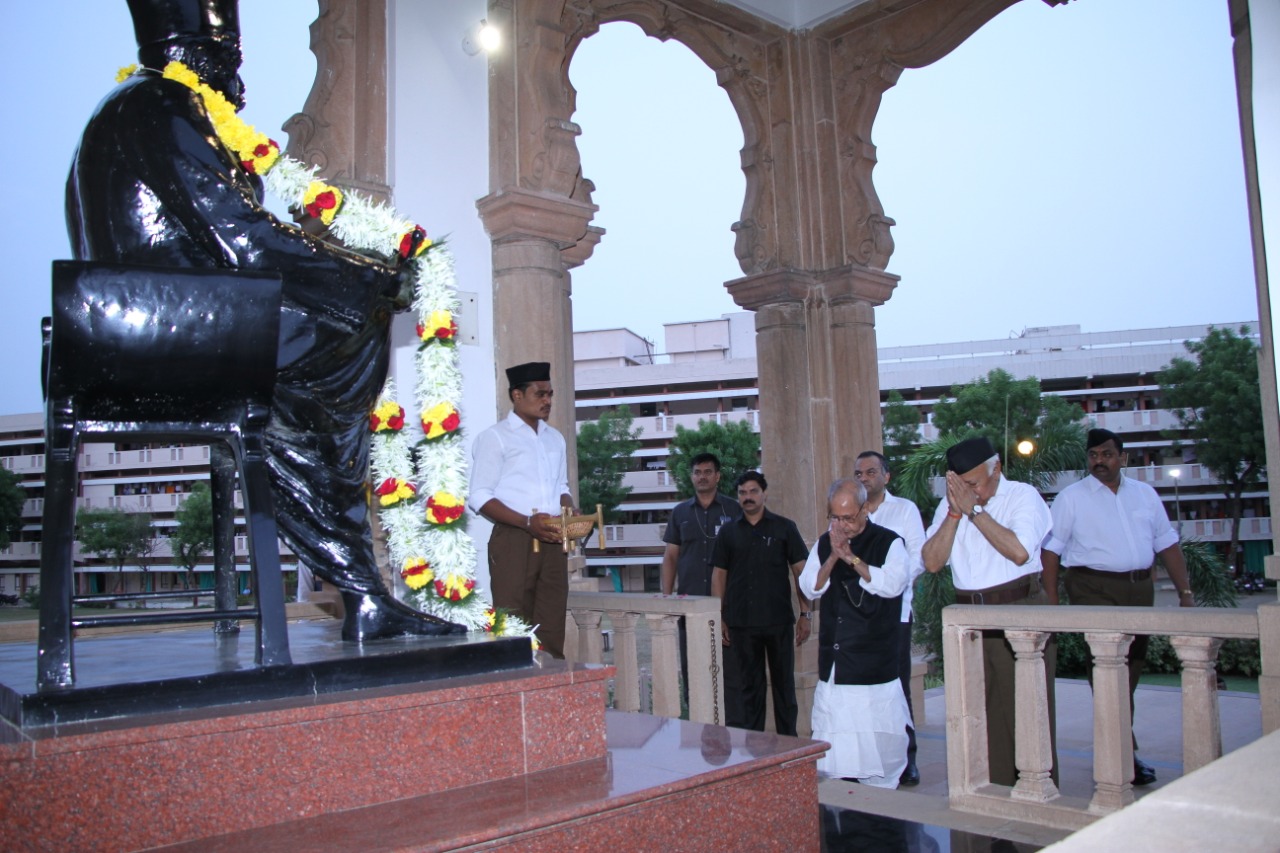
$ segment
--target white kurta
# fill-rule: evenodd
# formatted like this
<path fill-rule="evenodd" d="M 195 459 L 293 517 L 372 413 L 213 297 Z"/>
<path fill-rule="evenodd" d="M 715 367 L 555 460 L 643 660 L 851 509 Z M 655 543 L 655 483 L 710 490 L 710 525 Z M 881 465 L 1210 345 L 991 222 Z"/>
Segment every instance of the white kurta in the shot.
<path fill-rule="evenodd" d="M 885 788 L 896 788 L 907 763 L 908 736 L 905 729 L 911 724 L 906 699 L 898 679 L 875 685 L 842 685 L 829 681 L 816 684 L 812 716 L 813 738 L 831 743 L 832 748 L 818 760 L 817 771 L 832 777 L 859 779 L 862 783 Z M 836 675 L 833 666 L 831 679 Z"/>
<path fill-rule="evenodd" d="M 829 742 L 832 748 L 817 761 L 818 772 L 834 777 L 859 779 L 863 784 L 895 789 L 907 764 L 908 737 L 906 730 L 911 724 L 908 705 L 899 680 L 873 685 L 847 685 L 834 683 L 837 667 L 833 664 L 828 681 L 816 684 L 812 714 L 813 739 Z M 883 566 L 870 566 L 870 581 L 859 579 L 859 585 L 869 593 L 889 598 L 901 595 L 910 578 L 910 558 L 904 542 L 900 538 L 889 547 Z M 821 566 L 816 545 L 797 584 L 806 598 L 816 602 L 830 586 L 830 580 L 819 590 L 815 583 Z"/>

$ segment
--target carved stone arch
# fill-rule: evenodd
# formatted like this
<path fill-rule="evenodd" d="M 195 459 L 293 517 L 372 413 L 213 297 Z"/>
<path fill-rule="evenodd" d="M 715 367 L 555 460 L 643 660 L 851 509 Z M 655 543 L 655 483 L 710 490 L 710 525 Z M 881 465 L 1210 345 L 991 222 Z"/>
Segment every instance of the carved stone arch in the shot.
<path fill-rule="evenodd" d="M 562 27 L 568 35 L 563 81 L 573 109 L 573 91 L 567 73 L 578 46 L 605 24 L 625 22 L 638 26 L 646 35 L 663 41 L 674 40 L 685 46 L 715 73 L 717 84 L 725 91 L 739 121 L 744 140 L 740 155 L 746 185 L 741 218 L 732 228 L 739 235 L 735 249 L 744 273 L 765 271 L 776 264 L 773 248 L 762 244 L 763 223 L 755 211 L 772 205 L 772 193 L 762 174 L 770 160 L 767 144 L 767 54 L 769 45 L 787 38 L 786 31 L 726 5 L 716 6 L 714 18 L 663 0 L 586 0 L 582 3 L 566 4 Z"/>

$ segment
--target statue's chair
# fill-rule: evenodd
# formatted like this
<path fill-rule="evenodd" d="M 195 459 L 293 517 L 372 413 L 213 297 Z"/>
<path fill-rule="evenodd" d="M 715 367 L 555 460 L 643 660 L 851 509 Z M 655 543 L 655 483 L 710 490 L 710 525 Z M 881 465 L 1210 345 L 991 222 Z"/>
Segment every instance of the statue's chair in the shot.
<path fill-rule="evenodd" d="M 276 526 L 266 464 L 265 435 L 276 377 L 281 291 L 280 276 L 216 270 L 124 266 L 104 263 L 57 261 L 52 268 L 53 315 L 44 321 L 44 383 L 46 406 L 46 475 L 41 569 L 37 688 L 44 691 L 74 685 L 73 630 L 93 626 L 257 619 L 255 660 L 261 665 L 288 665 L 290 658 Z M 73 552 L 79 487 L 77 465 L 81 441 L 102 439 L 225 442 L 236 465 L 212 468 L 213 478 L 240 476 L 256 602 L 251 608 L 231 608 L 73 617 L 72 604 L 85 600 L 74 593 Z M 234 560 L 225 543 L 215 547 L 215 565 L 234 572 Z M 215 528 L 234 522 L 230 509 L 215 504 Z M 212 491 L 230 493 L 231 484 L 214 482 Z"/>

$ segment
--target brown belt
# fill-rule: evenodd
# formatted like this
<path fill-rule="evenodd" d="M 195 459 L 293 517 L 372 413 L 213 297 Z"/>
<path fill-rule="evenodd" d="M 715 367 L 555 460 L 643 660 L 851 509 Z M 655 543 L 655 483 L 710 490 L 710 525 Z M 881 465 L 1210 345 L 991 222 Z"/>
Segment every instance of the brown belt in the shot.
<path fill-rule="evenodd" d="M 1022 600 L 1033 594 L 1038 584 L 1033 580 L 1028 580 L 1020 585 L 983 591 L 972 591 L 956 590 L 956 603 L 961 604 L 994 605 L 1006 604 Z"/>
<path fill-rule="evenodd" d="M 1120 571 L 1108 571 L 1093 569 L 1088 567 L 1077 566 L 1073 567 L 1064 567 L 1067 572 L 1078 573 L 1115 579 L 1117 578 L 1126 579 L 1132 583 L 1148 580 L 1151 576 L 1151 568 L 1138 570 Z"/>

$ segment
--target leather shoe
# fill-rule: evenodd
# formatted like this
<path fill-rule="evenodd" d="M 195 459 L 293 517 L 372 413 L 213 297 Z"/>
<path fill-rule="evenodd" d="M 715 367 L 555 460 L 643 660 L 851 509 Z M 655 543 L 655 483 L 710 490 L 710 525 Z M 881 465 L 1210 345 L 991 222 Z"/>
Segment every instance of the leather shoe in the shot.
<path fill-rule="evenodd" d="M 909 761 L 906 767 L 900 777 L 899 782 L 899 786 L 914 786 L 920 783 L 920 775 L 915 761 Z"/>
<path fill-rule="evenodd" d="M 1153 768 L 1135 756 L 1134 763 L 1134 775 L 1132 783 L 1133 786 L 1144 786 L 1149 785 L 1157 781 L 1156 773 Z"/>

